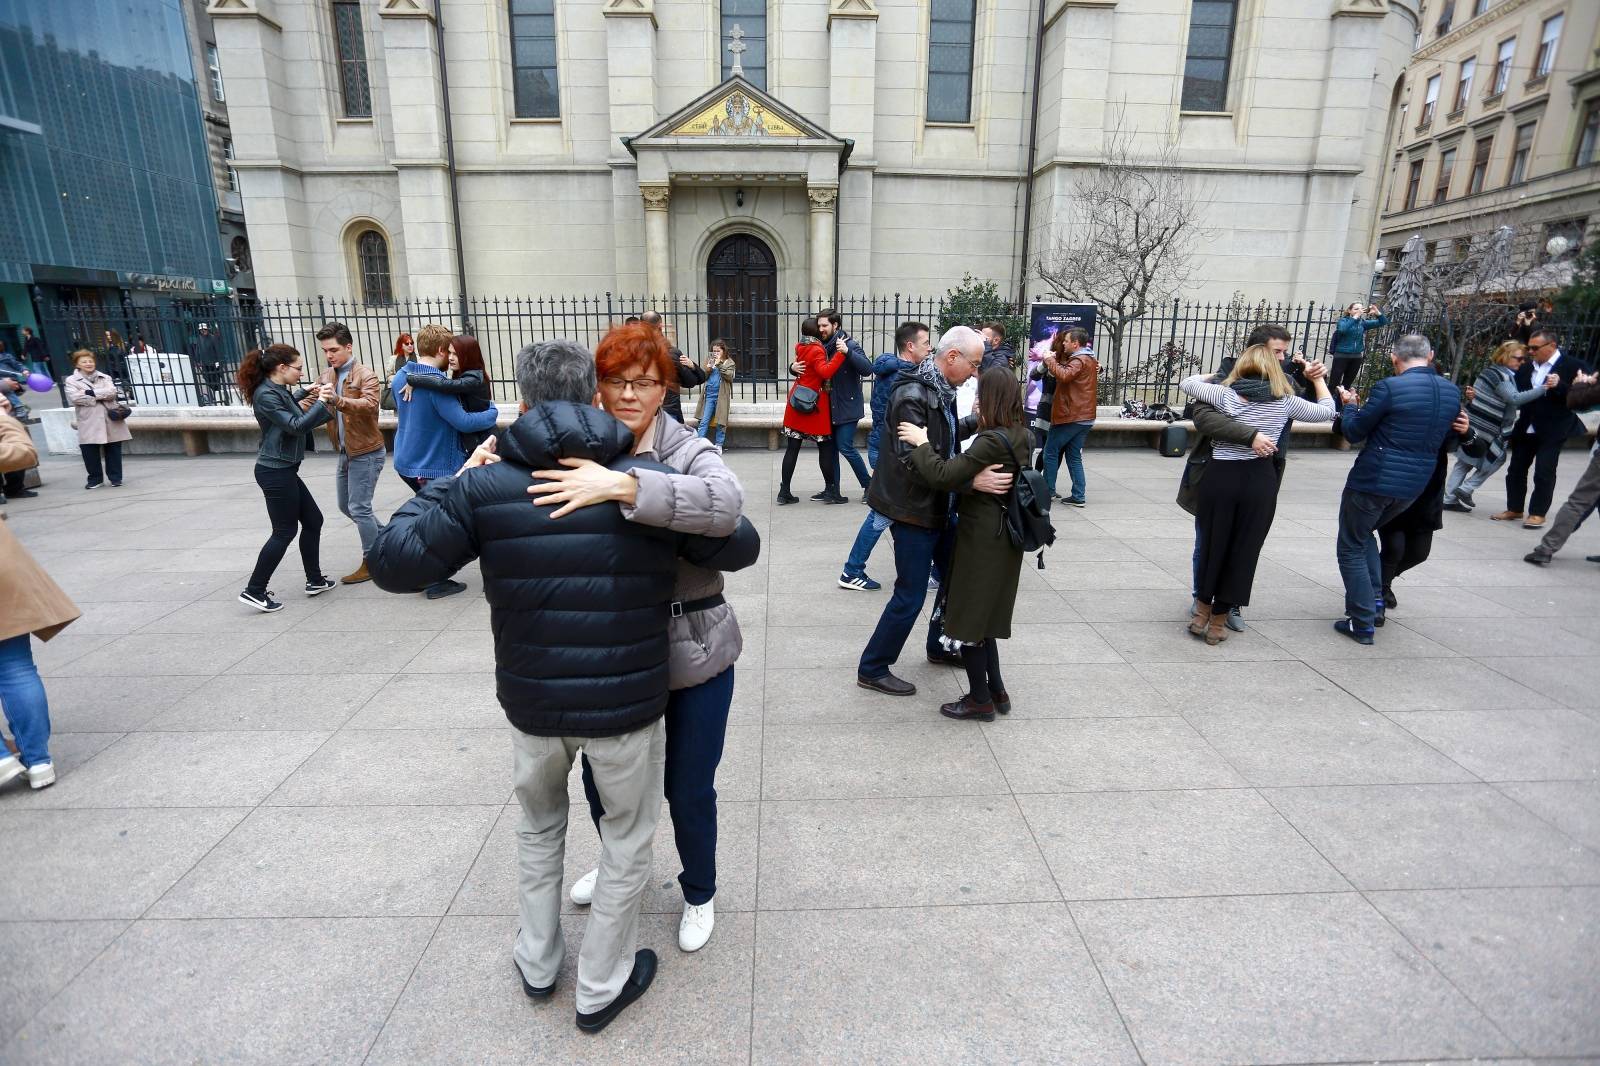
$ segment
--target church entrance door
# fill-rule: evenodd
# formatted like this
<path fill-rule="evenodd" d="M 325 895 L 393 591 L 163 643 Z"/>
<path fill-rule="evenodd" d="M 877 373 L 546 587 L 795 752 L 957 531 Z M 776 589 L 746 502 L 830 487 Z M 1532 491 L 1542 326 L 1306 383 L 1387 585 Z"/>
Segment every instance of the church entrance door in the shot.
<path fill-rule="evenodd" d="M 707 262 L 708 339 L 723 338 L 732 346 L 740 378 L 773 380 L 778 375 L 776 261 L 768 244 L 751 234 L 736 234 L 720 240 L 711 251 Z"/>

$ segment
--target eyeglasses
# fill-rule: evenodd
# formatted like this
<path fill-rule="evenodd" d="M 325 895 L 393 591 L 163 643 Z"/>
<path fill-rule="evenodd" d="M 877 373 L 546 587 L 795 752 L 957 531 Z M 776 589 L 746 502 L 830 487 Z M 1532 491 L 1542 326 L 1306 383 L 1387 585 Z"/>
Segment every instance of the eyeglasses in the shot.
<path fill-rule="evenodd" d="M 647 377 L 640 377 L 631 379 L 613 376 L 608 376 L 601 379 L 601 384 L 607 388 L 620 392 L 631 386 L 636 393 L 648 393 L 664 387 L 664 382 L 658 379 Z"/>

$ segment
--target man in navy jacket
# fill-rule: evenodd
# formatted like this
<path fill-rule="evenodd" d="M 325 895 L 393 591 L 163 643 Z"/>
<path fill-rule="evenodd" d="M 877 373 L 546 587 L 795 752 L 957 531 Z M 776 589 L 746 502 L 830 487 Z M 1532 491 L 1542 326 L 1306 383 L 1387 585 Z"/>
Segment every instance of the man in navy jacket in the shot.
<path fill-rule="evenodd" d="M 1355 392 L 1343 389 L 1342 432 L 1353 443 L 1366 442 L 1347 478 L 1340 508 L 1337 557 L 1345 588 L 1347 618 L 1335 623 L 1335 629 L 1362 644 L 1373 644 L 1377 614 L 1383 610 L 1381 564 L 1375 531 L 1407 508 L 1427 486 L 1445 438 L 1459 420 L 1459 432 L 1466 430 L 1460 390 L 1432 368 L 1433 350 L 1425 337 L 1410 333 L 1396 342 L 1392 357 L 1395 375 L 1377 383 L 1359 409 Z"/>
<path fill-rule="evenodd" d="M 837 310 L 827 309 L 818 313 L 818 328 L 822 335 L 824 348 L 830 357 L 843 346 L 847 354 L 845 361 L 830 381 L 830 404 L 836 453 L 833 461 L 832 484 L 839 485 L 839 457 L 848 461 L 864 494 L 870 482 L 871 473 L 856 447 L 858 425 L 865 412 L 862 389 L 862 376 L 873 374 L 873 366 L 859 342 L 842 330 L 842 318 Z M 811 499 L 820 500 L 826 495 L 826 490 Z"/>

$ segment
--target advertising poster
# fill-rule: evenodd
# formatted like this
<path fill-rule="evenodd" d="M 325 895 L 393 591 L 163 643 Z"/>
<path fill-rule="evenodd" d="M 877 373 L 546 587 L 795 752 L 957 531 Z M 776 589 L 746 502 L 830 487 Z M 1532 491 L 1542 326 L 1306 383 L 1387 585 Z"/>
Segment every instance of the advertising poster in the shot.
<path fill-rule="evenodd" d="M 1052 342 L 1057 333 L 1075 328 L 1083 328 L 1094 338 L 1097 306 L 1090 303 L 1033 303 L 1029 309 L 1029 333 L 1026 357 L 1029 376 L 1024 404 L 1030 412 L 1035 410 L 1044 382 L 1031 378 L 1031 372 L 1040 366 L 1044 358 L 1050 351 Z"/>

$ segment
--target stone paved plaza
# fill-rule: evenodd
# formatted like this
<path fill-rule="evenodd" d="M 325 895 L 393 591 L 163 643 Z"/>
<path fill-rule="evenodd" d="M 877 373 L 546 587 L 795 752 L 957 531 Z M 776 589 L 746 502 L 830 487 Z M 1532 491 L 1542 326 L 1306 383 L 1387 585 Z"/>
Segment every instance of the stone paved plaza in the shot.
<path fill-rule="evenodd" d="M 360 586 L 305 600 L 292 551 L 275 581 L 288 609 L 263 617 L 234 602 L 267 525 L 248 457 L 129 458 L 127 487 L 85 493 L 76 461 L 49 459 L 45 495 L 11 506 L 12 526 L 84 609 L 84 618 L 37 652 L 51 695 L 59 785 L 0 792 L 0 1061 L 8 1064 L 233 1063 L 1335 1063 L 1386 1061 L 1600 1061 L 1600 566 L 1600 527 L 1586 527 L 1546 571 L 1520 561 L 1536 535 L 1487 521 L 1502 500 L 1498 481 L 1479 493 L 1479 513 L 1449 516 L 1429 563 L 1397 584 L 1400 605 L 1373 649 L 1354 646 L 1329 628 L 1342 603 L 1331 542 L 1348 453 L 1304 450 L 1293 457 L 1244 633 L 1213 649 L 1182 632 L 1192 525 L 1171 501 L 1180 464 L 1149 451 L 1089 451 L 1090 507 L 1059 516 L 1063 541 L 1023 578 L 1014 638 L 1002 647 L 1015 713 L 989 726 L 945 721 L 935 707 L 961 692 L 960 673 L 926 664 L 916 637 L 902 666 L 922 693 L 900 701 L 856 688 L 853 664 L 885 597 L 833 585 L 863 507 L 773 507 L 777 453 L 730 452 L 766 541 L 763 561 L 728 585 L 747 637 L 723 765 L 718 930 L 699 955 L 678 952 L 676 859 L 664 811 L 642 936 L 663 960 L 652 992 L 598 1038 L 574 1030 L 570 957 L 553 1004 L 526 1001 L 513 970 L 514 872 L 509 730 L 493 698 L 488 615 L 474 571 L 469 594 L 436 603 Z M 305 470 L 326 513 L 325 570 L 336 577 L 357 563 L 357 536 L 333 506 L 333 460 L 321 454 Z M 598 847 L 586 816 L 572 818 L 568 881 L 590 867 Z M 384 516 L 407 496 L 389 471 L 378 501 Z M 1566 453 L 1559 500 L 1583 468 L 1582 452 Z M 893 578 L 886 540 L 869 572 Z M 573 910 L 568 947 L 576 949 L 585 918 Z M 796 489 L 817 489 L 809 455 Z"/>

